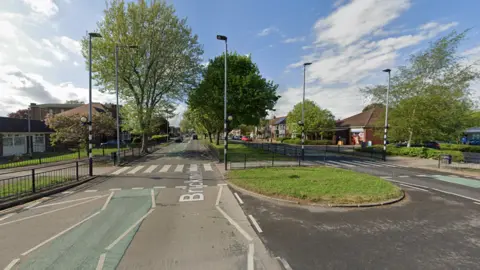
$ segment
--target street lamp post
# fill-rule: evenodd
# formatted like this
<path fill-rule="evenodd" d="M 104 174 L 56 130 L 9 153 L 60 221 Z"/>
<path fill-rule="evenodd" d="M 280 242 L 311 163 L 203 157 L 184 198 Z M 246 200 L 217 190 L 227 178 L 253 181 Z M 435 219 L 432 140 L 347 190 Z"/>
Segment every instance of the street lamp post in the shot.
<path fill-rule="evenodd" d="M 33 154 L 33 141 L 31 131 L 31 105 L 29 105 L 28 112 L 28 133 L 27 137 L 28 153 L 29 153 L 31 158 L 32 158 Z"/>
<path fill-rule="evenodd" d="M 391 69 L 386 69 L 382 71 L 388 73 L 388 85 L 386 94 L 386 98 L 385 117 L 384 138 L 383 155 L 383 160 L 386 161 L 387 140 L 388 128 L 388 114 L 389 98 L 389 94 L 391 85 L 390 81 L 391 75 Z"/>
<path fill-rule="evenodd" d="M 89 149 L 88 153 L 89 159 L 89 176 L 93 176 L 93 167 L 92 146 L 92 38 L 98 38 L 102 37 L 100 34 L 96 33 L 89 33 L 89 109 L 88 120 L 89 128 L 88 137 Z"/>
<path fill-rule="evenodd" d="M 227 41 L 227 37 L 223 35 L 217 35 L 217 40 L 221 40 L 225 41 L 225 62 L 224 73 L 225 71 L 224 80 L 224 158 L 225 170 L 227 170 L 227 153 L 228 145 L 227 124 L 227 60 L 228 50 Z"/>
<path fill-rule="evenodd" d="M 119 97 L 118 76 L 118 54 L 119 48 L 138 48 L 138 46 L 128 45 L 120 45 L 116 44 L 115 47 L 115 79 L 116 99 L 116 110 L 117 140 L 117 165 L 119 164 L 120 156 L 120 130 L 119 111 Z"/>
<path fill-rule="evenodd" d="M 304 160 L 304 156 L 305 152 L 304 147 L 305 136 L 305 132 L 304 113 L 305 93 L 306 83 L 306 66 L 308 66 L 312 64 L 311 62 L 307 62 L 303 64 L 304 69 L 303 88 L 302 110 L 301 120 L 302 124 L 302 136 L 301 140 L 302 150 L 301 149 L 302 160 Z"/>

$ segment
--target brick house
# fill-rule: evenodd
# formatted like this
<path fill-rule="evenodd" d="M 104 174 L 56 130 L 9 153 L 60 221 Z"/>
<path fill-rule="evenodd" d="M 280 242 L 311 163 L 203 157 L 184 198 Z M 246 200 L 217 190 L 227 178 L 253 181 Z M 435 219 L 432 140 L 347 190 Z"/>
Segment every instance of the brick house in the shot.
<path fill-rule="evenodd" d="M 61 113 L 84 105 L 82 104 L 41 104 L 31 103 L 30 105 L 31 115 L 31 119 L 34 120 L 39 120 L 43 121 L 46 117 L 49 114 L 53 114 L 53 115 Z"/>
<path fill-rule="evenodd" d="M 383 144 L 383 137 L 378 135 L 378 131 L 384 129 L 383 124 L 380 122 L 383 116 L 384 108 L 380 107 L 375 107 L 368 110 L 338 121 L 336 122 L 335 143 L 337 143 L 339 138 L 343 141 L 343 144 L 351 145 L 360 144 L 362 142 L 374 144 Z"/>
<path fill-rule="evenodd" d="M 28 119 L 21 119 L 4 117 L 0 117 L 0 156 L 7 156 L 20 155 L 32 152 L 42 152 L 49 151 L 50 147 L 50 134 L 54 132 L 47 127 L 43 121 L 37 120 L 30 120 L 30 132 L 28 132 Z"/>

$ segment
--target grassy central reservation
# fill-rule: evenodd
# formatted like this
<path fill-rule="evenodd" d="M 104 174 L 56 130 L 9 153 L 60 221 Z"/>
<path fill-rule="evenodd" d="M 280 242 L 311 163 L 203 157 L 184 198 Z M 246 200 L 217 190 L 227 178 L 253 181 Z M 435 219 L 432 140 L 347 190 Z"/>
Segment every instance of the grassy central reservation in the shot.
<path fill-rule="evenodd" d="M 352 204 L 380 202 L 400 197 L 402 191 L 394 185 L 380 178 L 370 175 L 337 168 L 323 167 L 293 167 L 289 168 L 265 168 L 242 170 L 233 170 L 229 171 L 228 178 L 233 184 L 251 191 L 265 195 L 281 198 L 291 199 L 299 201 L 325 204 L 329 203 L 334 204 Z"/>

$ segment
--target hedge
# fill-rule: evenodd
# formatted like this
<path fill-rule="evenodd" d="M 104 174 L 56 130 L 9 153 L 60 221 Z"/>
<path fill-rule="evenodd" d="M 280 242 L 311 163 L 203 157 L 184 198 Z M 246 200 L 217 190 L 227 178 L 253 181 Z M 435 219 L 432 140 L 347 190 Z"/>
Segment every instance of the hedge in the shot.
<path fill-rule="evenodd" d="M 158 140 L 162 139 L 167 138 L 167 135 L 154 135 L 150 138 L 153 140 Z"/>
<path fill-rule="evenodd" d="M 462 152 L 471 152 L 480 153 L 480 146 L 476 145 L 472 145 L 454 144 L 445 144 L 443 143 L 439 145 L 442 150 L 456 150 Z"/>
<path fill-rule="evenodd" d="M 404 156 L 424 158 L 431 159 L 438 159 L 440 155 L 445 155 L 447 154 L 452 156 L 452 160 L 456 162 L 464 162 L 464 157 L 462 152 L 457 150 L 439 150 L 430 148 L 422 147 L 397 147 L 388 145 L 387 150 L 387 155 L 400 156 Z M 370 152 L 374 151 L 376 152 L 380 151 L 384 147 L 380 145 L 378 146 L 354 149 L 357 151 L 366 152 Z"/>
<path fill-rule="evenodd" d="M 329 140 L 305 140 L 305 145 L 331 145 L 333 141 Z M 296 138 L 294 139 L 282 139 L 282 143 L 291 144 L 295 144 L 300 145 L 301 143 L 301 139 Z"/>

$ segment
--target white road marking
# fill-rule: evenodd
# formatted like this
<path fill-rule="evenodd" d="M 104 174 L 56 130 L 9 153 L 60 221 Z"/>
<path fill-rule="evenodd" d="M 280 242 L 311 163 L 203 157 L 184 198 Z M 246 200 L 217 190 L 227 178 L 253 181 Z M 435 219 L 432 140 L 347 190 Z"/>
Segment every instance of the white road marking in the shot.
<path fill-rule="evenodd" d="M 414 189 L 420 190 L 423 191 L 428 192 L 428 190 L 421 188 L 405 184 L 399 184 L 399 185 Z"/>
<path fill-rule="evenodd" d="M 141 190 L 145 188 L 142 187 L 133 187 L 132 190 Z"/>
<path fill-rule="evenodd" d="M 211 168 L 211 164 L 203 164 L 204 170 L 207 171 L 213 171 L 212 166 Z"/>
<path fill-rule="evenodd" d="M 20 260 L 21 259 L 17 258 L 13 260 L 3 269 L 5 270 L 9 270 L 13 268 Z"/>
<path fill-rule="evenodd" d="M 434 188 L 430 188 L 433 190 L 443 193 L 452 195 L 467 199 L 471 200 L 475 202 L 479 202 L 480 204 L 480 200 L 476 199 L 466 196 L 455 193 L 442 190 Z"/>
<path fill-rule="evenodd" d="M 134 174 L 144 168 L 144 166 L 136 166 L 135 168 L 128 172 L 126 173 L 129 174 Z"/>
<path fill-rule="evenodd" d="M 63 235 L 64 234 L 78 226 L 94 217 L 100 213 L 100 211 L 97 212 L 91 215 L 77 223 L 68 228 L 53 236 L 39 244 L 32 248 L 21 254 L 23 256 L 25 256 L 39 248 L 48 243 Z"/>
<path fill-rule="evenodd" d="M 186 186 L 175 186 L 175 188 L 184 189 L 186 189 Z"/>
<path fill-rule="evenodd" d="M 161 168 L 160 172 L 167 172 L 171 166 L 172 165 L 165 165 Z"/>
<path fill-rule="evenodd" d="M 128 170 L 129 169 L 131 168 L 129 166 L 125 166 L 127 167 L 124 167 L 110 174 L 114 175 L 118 175 Z"/>
<path fill-rule="evenodd" d="M 231 223 L 229 224 L 233 224 L 234 226 L 249 242 L 253 240 L 253 238 L 234 220 L 226 213 L 225 213 L 221 207 L 217 205 L 216 207 L 219 212 Z"/>
<path fill-rule="evenodd" d="M 480 202 L 474 202 L 475 204 L 480 205 Z"/>
<path fill-rule="evenodd" d="M 247 260 L 247 269 L 250 270 L 254 270 L 254 245 L 253 243 L 249 243 L 249 246 Z"/>
<path fill-rule="evenodd" d="M 182 172 L 184 167 L 184 165 L 182 164 L 178 164 L 180 165 L 177 165 L 174 171 L 177 172 Z"/>
<path fill-rule="evenodd" d="M 411 176 L 405 175 L 401 175 L 397 177 L 401 178 L 408 178 Z"/>
<path fill-rule="evenodd" d="M 108 204 L 112 198 L 114 194 L 114 192 L 112 191 L 107 199 L 104 204 L 102 208 L 101 207 L 101 211 L 104 211 L 106 208 Z"/>
<path fill-rule="evenodd" d="M 154 191 L 155 190 L 151 189 L 151 195 L 152 205 L 151 207 L 152 209 L 156 207 L 155 196 Z"/>
<path fill-rule="evenodd" d="M 283 266 L 285 269 L 286 270 L 293 270 L 286 260 L 280 257 L 276 257 L 276 259 L 280 261 L 280 262 Z"/>
<path fill-rule="evenodd" d="M 121 235 L 107 247 L 105 248 L 107 251 L 111 249 L 120 241 L 131 231 L 139 224 L 149 215 L 155 210 L 153 209 L 151 209 L 143 216 L 130 227 Z"/>
<path fill-rule="evenodd" d="M 97 192 L 97 190 L 85 190 L 86 193 L 92 193 Z"/>
<path fill-rule="evenodd" d="M 217 186 L 227 186 L 227 184 L 222 184 L 224 183 L 220 184 L 217 184 Z"/>
<path fill-rule="evenodd" d="M 157 189 L 163 189 L 167 187 L 163 186 L 155 186 L 152 188 Z"/>
<path fill-rule="evenodd" d="M 190 170 L 191 172 L 195 172 L 198 171 L 198 167 L 197 164 L 191 164 L 190 166 Z"/>
<path fill-rule="evenodd" d="M 66 191 L 62 192 L 62 194 L 71 194 L 75 192 L 73 191 Z"/>
<path fill-rule="evenodd" d="M 102 197 L 101 195 L 99 195 L 95 196 L 82 198 L 71 200 L 64 201 L 53 203 L 43 205 L 35 207 L 35 209 L 47 207 L 57 205 L 69 203 L 73 202 L 86 200 L 90 199 L 94 199 Z"/>
<path fill-rule="evenodd" d="M 239 202 L 239 204 L 244 204 L 243 200 L 241 199 L 237 193 L 234 193 L 234 195 Z"/>
<path fill-rule="evenodd" d="M 159 166 L 157 165 L 151 165 L 151 166 L 147 168 L 144 172 L 145 173 L 150 173 L 154 171 L 152 170 L 154 170 Z"/>
<path fill-rule="evenodd" d="M 109 191 L 119 191 L 122 189 L 120 188 L 113 188 L 109 189 Z"/>
<path fill-rule="evenodd" d="M 382 176 L 379 178 L 386 179 L 390 179 L 393 177 L 389 176 Z"/>
<path fill-rule="evenodd" d="M 338 162 L 342 163 L 344 166 L 351 167 L 355 167 L 359 165 L 357 164 L 348 162 L 348 161 L 343 160 Z"/>
<path fill-rule="evenodd" d="M 7 214 L 1 217 L 0 216 L 0 221 L 2 221 L 9 218 L 10 217 L 14 216 L 16 213 L 9 213 L 11 214 Z"/>
<path fill-rule="evenodd" d="M 346 164 L 339 162 L 330 160 L 326 162 L 328 163 L 335 164 L 335 165 L 342 166 L 355 167 L 354 165 Z"/>
<path fill-rule="evenodd" d="M 219 185 L 219 190 L 217 196 L 215 205 L 218 206 L 219 206 L 220 199 L 223 189 L 223 185 Z"/>
<path fill-rule="evenodd" d="M 262 233 L 263 231 L 260 227 L 256 220 L 255 219 L 252 215 L 248 215 L 249 218 L 256 229 L 259 233 Z"/>
<path fill-rule="evenodd" d="M 37 201 L 24 208 L 25 209 L 30 209 L 42 203 L 42 201 Z"/>
<path fill-rule="evenodd" d="M 383 166 L 378 164 L 366 162 L 367 161 L 351 161 L 349 162 L 356 163 L 357 163 L 362 166 L 370 166 L 379 167 L 383 167 Z"/>
<path fill-rule="evenodd" d="M 97 198 L 86 201 L 72 205 L 57 209 L 56 209 L 39 214 L 26 217 L 15 220 L 10 221 L 3 223 L 0 224 L 0 226 L 11 224 L 22 221 L 45 215 L 59 211 L 67 209 L 80 205 L 91 202 L 98 199 L 107 196 L 105 195 Z"/>
<path fill-rule="evenodd" d="M 106 253 L 104 253 L 100 255 L 99 260 L 97 264 L 96 270 L 102 270 L 103 268 L 103 266 L 105 262 L 106 257 Z"/>
<path fill-rule="evenodd" d="M 405 182 L 394 180 L 390 180 L 388 181 L 392 182 L 405 185 L 412 186 L 419 188 L 422 188 L 427 190 L 430 189 L 429 187 L 421 185 L 415 184 L 413 184 Z"/>
<path fill-rule="evenodd" d="M 329 163 L 329 161 L 318 161 L 317 163 L 321 164 L 325 164 L 327 166 L 335 167 L 337 168 L 341 166 Z"/>
<path fill-rule="evenodd" d="M 415 175 L 418 177 L 427 177 L 427 175 L 421 174 L 419 175 Z"/>

